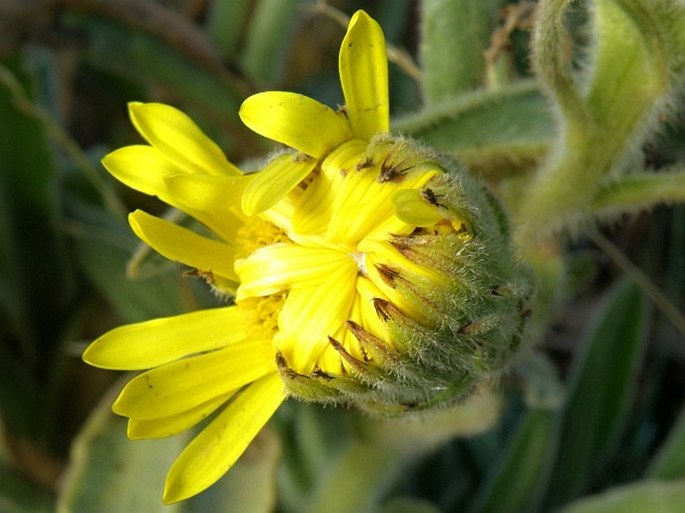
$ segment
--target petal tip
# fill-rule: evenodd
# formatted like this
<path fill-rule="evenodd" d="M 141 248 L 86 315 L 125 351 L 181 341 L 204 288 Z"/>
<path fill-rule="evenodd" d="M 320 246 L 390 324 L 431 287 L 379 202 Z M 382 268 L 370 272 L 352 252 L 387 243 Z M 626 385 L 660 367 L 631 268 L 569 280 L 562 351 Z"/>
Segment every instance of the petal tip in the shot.
<path fill-rule="evenodd" d="M 93 348 L 94 343 L 91 343 L 83 352 L 81 356 L 82 361 L 94 367 L 98 367 L 97 358 L 93 356 L 96 352 Z"/>
<path fill-rule="evenodd" d="M 183 473 L 179 473 L 173 464 L 167 475 L 164 487 L 162 500 L 164 504 L 169 505 L 188 499 L 200 493 L 206 489 L 206 486 L 199 488 L 188 482 L 184 477 Z"/>
<path fill-rule="evenodd" d="M 183 500 L 183 498 L 176 495 L 173 491 L 168 488 L 165 488 L 163 495 L 162 500 L 165 505 L 170 505 L 178 502 L 182 500 Z"/>
<path fill-rule="evenodd" d="M 353 14 L 351 18 L 348 26 L 351 27 L 360 21 L 368 22 L 369 20 L 373 20 L 364 9 L 359 9 Z"/>
<path fill-rule="evenodd" d="M 144 109 L 147 104 L 143 102 L 139 101 L 130 101 L 127 105 L 128 113 L 131 120 L 134 120 L 139 113 Z"/>
<path fill-rule="evenodd" d="M 110 332 L 108 332 L 98 338 L 89 345 L 83 352 L 81 356 L 82 360 L 89 365 L 98 368 L 111 370 L 116 368 L 110 360 L 111 353 L 108 349 L 109 344 L 103 341 L 108 337 Z"/>

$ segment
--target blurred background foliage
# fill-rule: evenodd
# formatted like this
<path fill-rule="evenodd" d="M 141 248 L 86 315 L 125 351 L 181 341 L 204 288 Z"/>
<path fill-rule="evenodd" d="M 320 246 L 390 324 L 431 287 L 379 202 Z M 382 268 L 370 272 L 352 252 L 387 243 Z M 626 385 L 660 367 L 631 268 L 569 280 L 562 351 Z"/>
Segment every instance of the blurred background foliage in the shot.
<path fill-rule="evenodd" d="M 685 282 L 685 207 L 667 206 L 622 216 L 570 238 L 560 238 L 542 268 L 556 285 L 540 293 L 551 308 L 552 321 L 538 334 L 541 351 L 516 368 L 494 393 L 481 392 L 454 417 L 431 419 L 431 428 L 362 419 L 353 412 L 289 403 L 227 476 L 206 493 L 181 505 L 163 506 L 160 499 L 165 470 L 188 438 L 127 442 L 124 422 L 109 412 L 117 375 L 84 366 L 79 357 L 87 343 L 114 326 L 216 304 L 201 282 L 139 247 L 126 222 L 126 213 L 138 206 L 159 214 L 165 207 L 114 182 L 98 162 L 110 150 L 139 141 L 125 114 L 127 101 L 162 101 L 183 108 L 239 164 L 270 151 L 268 144 L 238 123 L 237 108 L 247 95 L 268 88 L 302 92 L 332 106 L 343 103 L 337 76 L 337 52 L 349 14 L 362 7 L 380 22 L 389 43 L 393 128 L 457 156 L 504 194 L 516 194 L 516 182 L 541 166 L 559 131 L 557 118 L 531 68 L 530 42 L 536 2 L 495 0 L 329 0 L 0 0 L 0 441 L 0 512 L 131 512 L 180 511 L 227 512 L 356 512 L 411 513 L 450 512 L 685 512 L 685 345 L 682 313 Z M 658 170 L 683 160 L 685 151 L 682 109 L 675 101 L 667 119 L 637 148 L 648 169 Z M 581 62 L 588 39 L 588 2 L 578 1 L 567 15 L 567 26 Z"/>

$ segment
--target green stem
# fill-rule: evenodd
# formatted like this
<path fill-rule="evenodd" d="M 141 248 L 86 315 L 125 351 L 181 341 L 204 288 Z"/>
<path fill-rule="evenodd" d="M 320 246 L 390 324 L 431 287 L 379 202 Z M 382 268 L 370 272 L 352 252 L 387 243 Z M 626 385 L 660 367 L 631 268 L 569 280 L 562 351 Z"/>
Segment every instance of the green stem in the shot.
<path fill-rule="evenodd" d="M 447 120 L 457 118 L 470 112 L 490 105 L 501 106 L 509 101 L 520 101 L 519 98 L 540 97 L 538 83 L 533 80 L 523 80 L 514 84 L 494 90 L 481 89 L 460 95 L 450 100 L 423 109 L 417 113 L 393 119 L 392 130 L 396 132 L 414 134 L 420 133 Z"/>
<path fill-rule="evenodd" d="M 308 511 L 320 513 L 347 513 L 351 511 L 362 513 L 372 511 L 383 493 L 397 478 L 415 450 L 379 443 L 374 444 L 359 440 L 353 440 L 336 463 L 329 471 L 327 477 L 318 489 Z"/>
<path fill-rule="evenodd" d="M 422 37 L 420 49 L 420 55 L 423 71 L 423 92 L 426 103 L 431 104 L 438 103 L 464 92 L 481 86 L 484 82 L 486 62 L 484 56 L 493 29 L 500 0 L 425 0 L 419 3 L 421 10 L 421 27 Z"/>
<path fill-rule="evenodd" d="M 16 108 L 25 115 L 38 121 L 43 125 L 55 143 L 67 153 L 74 163 L 82 172 L 84 176 L 101 195 L 109 212 L 119 218 L 124 218 L 126 214 L 126 209 L 120 201 L 114 190 L 100 175 L 94 165 L 76 141 L 42 108 L 31 101 L 19 82 L 10 70 L 4 66 L 0 65 L 0 84 L 7 88 L 12 96 L 12 100 Z"/>
<path fill-rule="evenodd" d="M 571 73 L 571 51 L 570 36 L 564 26 L 564 19 L 568 6 L 574 0 L 544 0 L 539 2 L 536 15 L 537 19 L 532 41 L 533 61 L 538 76 L 554 98 L 563 115 L 565 123 L 577 129 L 587 123 L 588 115 L 586 108 L 575 86 Z"/>
<path fill-rule="evenodd" d="M 582 100 L 575 91 L 568 72 L 553 55 L 548 55 L 548 47 L 561 50 L 559 40 L 553 29 L 561 23 L 562 12 L 547 12 L 556 7 L 566 7 L 567 0 L 550 0 L 541 5 L 542 16 L 536 44 L 538 73 L 551 89 L 563 118 L 563 132 L 552 158 L 535 179 L 517 218 L 519 228 L 518 241 L 524 251 L 536 240 L 552 231 L 569 227 L 587 215 L 587 208 L 610 173 L 619 171 L 626 157 L 646 135 L 664 106 L 675 82 L 670 75 L 678 71 L 670 54 L 682 50 L 674 39 L 667 34 L 669 28 L 663 21 L 668 5 L 660 0 L 650 10 L 638 2 L 626 0 L 595 0 L 593 12 L 594 43 L 591 49 L 591 62 L 586 75 Z M 679 9 L 675 18 L 683 18 L 685 10 Z"/>
<path fill-rule="evenodd" d="M 594 213 L 600 215 L 606 213 L 612 214 L 636 212 L 663 203 L 673 203 L 685 201 L 685 164 L 681 163 L 667 170 L 657 173 L 629 175 L 611 183 L 601 188 L 593 199 L 589 209 Z"/>

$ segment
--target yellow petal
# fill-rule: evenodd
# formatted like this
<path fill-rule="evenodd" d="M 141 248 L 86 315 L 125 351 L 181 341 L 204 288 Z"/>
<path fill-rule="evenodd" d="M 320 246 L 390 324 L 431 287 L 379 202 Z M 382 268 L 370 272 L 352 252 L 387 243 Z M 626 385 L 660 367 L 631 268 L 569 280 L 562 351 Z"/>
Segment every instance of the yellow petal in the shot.
<path fill-rule="evenodd" d="M 328 107 L 308 97 L 296 93 L 271 91 L 253 95 L 246 99 L 240 108 L 240 118 L 249 128 L 261 135 L 282 143 L 306 154 L 318 158 L 322 157 L 331 150 L 352 137 L 350 129 L 344 118 Z"/>
<path fill-rule="evenodd" d="M 244 213 L 249 216 L 263 212 L 274 205 L 299 184 L 317 165 L 317 161 L 313 159 L 290 154 L 286 154 L 272 160 L 265 168 L 254 175 L 250 175 L 250 179 L 245 188 L 242 198 L 241 206 Z"/>
<path fill-rule="evenodd" d="M 248 258 L 237 261 L 235 267 L 240 279 L 241 284 L 237 292 L 236 301 L 249 297 L 269 295 L 296 287 L 302 288 L 318 285 L 330 279 L 331 275 L 340 269 L 346 267 L 354 269 L 356 264 L 351 256 L 343 252 L 325 248 L 309 248 L 294 244 L 281 243 L 262 247 L 251 254 Z"/>
<path fill-rule="evenodd" d="M 278 323 L 279 331 L 274 338 L 274 344 L 281 352 L 290 366 L 297 372 L 307 374 L 313 371 L 317 359 L 325 348 L 329 346 L 328 336 L 334 336 L 349 317 L 354 302 L 357 265 L 341 267 L 331 274 L 328 281 L 318 286 L 291 290 L 279 315 Z"/>
<path fill-rule="evenodd" d="M 145 194 L 156 196 L 167 203 L 174 205 L 173 201 L 170 197 L 164 179 L 168 176 L 183 172 L 182 168 L 176 165 L 164 157 L 159 150 L 150 146 L 140 145 L 134 145 L 121 148 L 105 156 L 102 160 L 104 167 L 118 180 L 128 186 Z"/>
<path fill-rule="evenodd" d="M 232 206 L 237 207 L 244 189 L 250 177 L 244 176 L 234 177 L 198 174 L 174 174 L 164 178 L 170 196 L 175 202 L 191 209 L 206 210 L 228 209 Z"/>
<path fill-rule="evenodd" d="M 387 326 L 380 318 L 374 307 L 374 299 L 378 298 L 388 301 L 387 296 L 381 291 L 366 277 L 360 277 L 357 281 L 357 289 L 360 299 L 360 312 L 361 324 L 363 328 L 378 337 L 386 341 L 392 341 L 389 335 Z M 387 344 L 391 347 L 391 342 Z"/>
<path fill-rule="evenodd" d="M 218 417 L 211 422 L 185 449 L 173 464 L 168 474 L 164 494 L 164 502 L 168 504 L 182 500 L 197 494 L 211 485 L 227 472 L 244 451 L 280 405 L 285 397 L 282 383 L 277 373 L 273 373 L 252 384 L 235 398 Z"/>
<path fill-rule="evenodd" d="M 390 196 L 395 189 L 391 184 L 378 183 L 376 174 L 367 170 L 356 172 L 350 172 L 345 178 L 334 199 L 333 206 L 333 212 L 327 233 L 331 241 L 354 245 L 376 227 L 394 214 L 394 207 L 390 200 Z"/>
<path fill-rule="evenodd" d="M 293 229 L 300 234 L 324 233 L 333 212 L 333 203 L 343 180 L 344 174 L 353 170 L 358 162 L 360 156 L 365 150 L 369 143 L 359 140 L 351 140 L 338 147 L 329 154 L 321 165 L 321 172 L 303 193 L 292 216 Z"/>
<path fill-rule="evenodd" d="M 399 189 L 421 187 L 431 178 L 438 173 L 437 169 L 410 171 L 399 183 L 387 182 L 379 182 L 377 172 L 370 168 L 364 171 L 348 173 L 333 203 L 333 213 L 327 232 L 331 240 L 345 244 L 356 244 L 363 238 L 373 233 L 379 233 L 378 227 L 384 227 L 396 226 L 395 206 L 392 201 L 393 194 Z"/>
<path fill-rule="evenodd" d="M 368 140 L 375 134 L 389 132 L 389 107 L 387 59 L 384 35 L 377 22 L 360 10 L 355 13 L 350 22 L 347 33 L 341 45 L 339 56 L 339 73 L 345 101 L 347 114 L 355 137 Z"/>
<path fill-rule="evenodd" d="M 235 281 L 239 280 L 232 266 L 235 259 L 235 249 L 224 243 L 207 238 L 167 221 L 138 210 L 129 215 L 129 222 L 136 235 L 165 257 L 182 263 L 206 273 L 213 274 Z"/>
<path fill-rule="evenodd" d="M 243 340 L 216 351 L 176 361 L 147 371 L 137 376 L 127 383 L 112 407 L 113 411 L 118 414 L 144 420 L 166 417 L 190 410 L 198 405 L 235 390 L 275 370 L 274 356 L 270 340 Z"/>
<path fill-rule="evenodd" d="M 239 209 L 234 209 L 234 213 L 229 214 L 227 210 L 221 210 L 201 211 L 190 208 L 178 201 L 176 197 L 168 187 L 168 181 L 171 176 L 182 174 L 190 176 L 184 169 L 168 160 L 159 150 L 151 146 L 135 145 L 119 149 L 105 156 L 102 160 L 104 167 L 117 179 L 128 186 L 143 193 L 155 196 L 171 206 L 179 208 L 204 224 L 227 240 L 231 240 L 235 232 L 235 215 Z M 194 176 L 208 176 L 195 174 Z"/>
<path fill-rule="evenodd" d="M 182 432 L 195 425 L 210 415 L 231 397 L 234 393 L 229 393 L 212 399 L 189 410 L 175 415 L 147 420 L 142 420 L 134 418 L 129 419 L 127 433 L 128 438 L 132 440 L 151 438 L 162 438 L 172 436 Z"/>
<path fill-rule="evenodd" d="M 84 352 L 83 359 L 92 366 L 116 370 L 140 370 L 159 366 L 190 355 L 218 349 L 246 338 L 247 334 L 244 328 L 244 315 L 234 306 L 205 310 L 118 327 L 106 333 L 93 342 Z"/>
<path fill-rule="evenodd" d="M 259 214 L 259 217 L 270 222 L 284 231 L 289 234 L 293 230 L 292 223 L 292 216 L 302 194 L 302 189 L 296 186 L 292 191 L 282 198 L 272 207 Z"/>
<path fill-rule="evenodd" d="M 428 202 L 421 190 L 417 189 L 406 189 L 395 192 L 392 196 L 392 201 L 395 207 L 395 212 L 398 218 L 411 225 L 424 227 L 433 225 L 443 219 L 444 217 L 440 212 L 438 207 Z"/>
<path fill-rule="evenodd" d="M 228 161 L 219 147 L 201 131 L 191 119 L 179 110 L 171 106 L 158 103 L 150 103 L 130 102 L 129 107 L 129 115 L 138 132 L 153 146 L 170 159 L 190 172 L 196 172 L 214 174 L 224 174 L 236 176 L 241 174 L 240 170 Z"/>

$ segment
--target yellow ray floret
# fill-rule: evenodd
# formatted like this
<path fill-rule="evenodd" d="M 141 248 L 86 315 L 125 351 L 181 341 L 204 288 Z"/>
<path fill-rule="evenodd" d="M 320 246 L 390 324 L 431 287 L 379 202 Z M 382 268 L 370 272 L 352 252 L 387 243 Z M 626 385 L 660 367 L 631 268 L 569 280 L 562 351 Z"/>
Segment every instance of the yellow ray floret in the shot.
<path fill-rule="evenodd" d="M 349 27 L 340 49 L 339 58 L 339 72 L 347 113 L 355 138 L 368 140 L 376 134 L 389 132 L 389 122 L 388 77 L 387 66 L 386 47 L 383 33 L 378 23 L 362 11 L 358 11 L 351 19 Z"/>
<path fill-rule="evenodd" d="M 243 340 L 231 344 L 222 349 L 180 360 L 149 370 L 137 376 L 128 382 L 113 405 L 115 413 L 137 419 L 153 419 L 177 414 L 188 410 L 211 399 L 238 389 L 275 370 L 270 342 L 261 340 Z"/>
<path fill-rule="evenodd" d="M 117 370 L 139 370 L 153 368 L 189 356 L 221 348 L 246 338 L 247 334 L 243 321 L 245 315 L 235 307 L 220 308 L 198 311 L 172 317 L 161 318 L 115 328 L 93 342 L 83 354 L 83 359 L 89 364 L 103 368 Z"/>
<path fill-rule="evenodd" d="M 241 200 L 241 207 L 244 213 L 248 216 L 261 213 L 273 206 L 296 187 L 299 183 L 313 171 L 317 164 L 316 160 L 299 155 L 286 154 L 272 160 L 266 167 L 253 177 L 246 187 Z"/>
<path fill-rule="evenodd" d="M 184 450 L 172 466 L 167 477 L 163 500 L 167 503 L 176 502 L 197 494 L 218 480 L 233 465 L 285 398 L 283 383 L 276 372 L 255 381 L 221 412 Z"/>
<path fill-rule="evenodd" d="M 317 158 L 323 157 L 330 151 L 352 137 L 352 132 L 344 117 L 317 101 L 296 93 L 271 91 L 257 94 L 250 97 L 241 105 L 240 114 L 241 120 L 252 130 L 273 140 L 280 142 L 305 154 Z"/>
<path fill-rule="evenodd" d="M 228 161 L 219 147 L 201 131 L 193 121 L 179 110 L 164 104 L 131 102 L 129 106 L 130 117 L 138 132 L 155 148 L 189 173 L 195 172 L 213 174 L 241 175 L 240 170 Z"/>
<path fill-rule="evenodd" d="M 238 279 L 233 266 L 236 255 L 235 249 L 227 244 L 204 237 L 175 224 L 145 213 L 141 211 L 137 211 L 129 215 L 129 222 L 135 234 L 161 254 L 171 260 L 183 263 L 202 272 L 209 273 L 235 281 Z"/>

